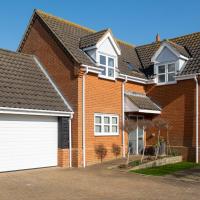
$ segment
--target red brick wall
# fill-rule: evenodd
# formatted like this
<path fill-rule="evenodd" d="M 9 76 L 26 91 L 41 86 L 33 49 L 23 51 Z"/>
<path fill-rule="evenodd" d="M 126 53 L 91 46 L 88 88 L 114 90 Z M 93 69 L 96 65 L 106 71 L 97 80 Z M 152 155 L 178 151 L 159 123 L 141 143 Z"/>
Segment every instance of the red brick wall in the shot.
<path fill-rule="evenodd" d="M 69 167 L 69 149 L 60 149 L 59 147 L 58 152 L 58 166 L 61 167 Z"/>
<path fill-rule="evenodd" d="M 98 162 L 100 162 L 97 157 L 95 153 L 95 147 L 100 144 L 104 144 L 108 152 L 105 158 L 107 160 L 114 159 L 115 157 L 112 151 L 112 145 L 115 144 L 119 145 L 121 148 L 121 157 L 122 155 L 122 81 L 112 81 L 98 78 L 97 75 L 90 74 L 86 76 L 85 83 L 85 95 L 86 127 L 86 161 L 87 165 Z M 94 136 L 94 113 L 113 114 L 117 114 L 119 117 L 119 136 Z M 140 92 L 144 92 L 144 86 L 137 84 L 125 83 L 125 89 L 131 91 Z M 126 144 L 127 142 L 127 135 L 126 137 Z"/>
<path fill-rule="evenodd" d="M 169 137 L 170 145 L 184 155 L 184 159 L 190 160 L 194 160 L 195 150 L 195 135 L 196 137 L 195 126 L 196 121 L 195 112 L 195 80 L 185 80 L 183 81 L 178 81 L 177 84 L 161 86 L 147 86 L 146 89 L 147 94 L 151 97 L 152 100 L 162 107 L 162 112 L 161 117 L 165 119 L 171 126 L 171 128 L 169 131 Z M 162 134 L 165 135 L 167 131 L 162 131 Z"/>

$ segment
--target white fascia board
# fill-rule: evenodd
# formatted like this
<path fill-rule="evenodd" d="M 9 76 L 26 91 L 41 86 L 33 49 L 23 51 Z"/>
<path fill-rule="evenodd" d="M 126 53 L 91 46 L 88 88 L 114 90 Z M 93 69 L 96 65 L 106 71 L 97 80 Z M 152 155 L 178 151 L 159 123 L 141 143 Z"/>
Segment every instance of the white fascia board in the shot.
<path fill-rule="evenodd" d="M 189 74 L 187 75 L 183 75 L 175 76 L 176 80 L 184 80 L 193 79 L 200 74 Z"/>
<path fill-rule="evenodd" d="M 58 111 L 44 110 L 29 109 L 17 108 L 4 107 L 0 107 L 0 113 L 5 114 L 14 114 L 31 115 L 48 116 L 64 116 L 71 117 L 72 119 L 73 113 L 73 112 Z"/>
<path fill-rule="evenodd" d="M 140 108 L 138 112 L 141 113 L 148 113 L 157 114 L 161 114 L 161 111 L 153 110 L 141 109 Z"/>
<path fill-rule="evenodd" d="M 83 70 L 89 72 L 98 74 L 102 72 L 103 70 L 103 69 L 96 67 L 87 65 L 81 64 L 81 67 L 83 67 Z"/>
<path fill-rule="evenodd" d="M 145 84 L 153 84 L 154 82 L 154 80 L 149 80 L 141 78 L 131 76 L 123 74 L 120 73 L 118 78 L 117 76 L 117 78 L 129 81 L 134 82 Z"/>
<path fill-rule="evenodd" d="M 180 58 L 186 61 L 190 59 L 182 55 L 180 55 Z"/>
<path fill-rule="evenodd" d="M 52 80 L 45 69 L 42 65 L 38 60 L 36 57 L 37 56 L 33 56 L 34 59 L 37 65 L 47 78 L 53 87 L 61 98 L 66 106 L 73 112 L 73 110 L 66 100 L 65 98 L 60 91 L 56 85 Z"/>
<path fill-rule="evenodd" d="M 145 84 L 154 84 L 155 82 L 155 80 L 148 80 L 144 79 L 131 76 L 130 76 L 123 74 L 120 73 L 118 77 L 115 78 L 119 79 L 126 80 L 128 81 L 140 83 Z M 103 71 L 103 69 L 96 67 L 83 64 L 81 64 L 81 67 L 83 67 L 83 70 L 86 71 L 98 74 Z"/>
<path fill-rule="evenodd" d="M 118 55 L 121 55 L 121 51 L 118 45 L 110 32 L 109 30 L 98 42 L 95 46 L 96 48 L 100 48 L 98 47 L 103 43 L 105 39 L 109 38 L 111 42 L 114 47 L 116 52 L 117 52 Z"/>

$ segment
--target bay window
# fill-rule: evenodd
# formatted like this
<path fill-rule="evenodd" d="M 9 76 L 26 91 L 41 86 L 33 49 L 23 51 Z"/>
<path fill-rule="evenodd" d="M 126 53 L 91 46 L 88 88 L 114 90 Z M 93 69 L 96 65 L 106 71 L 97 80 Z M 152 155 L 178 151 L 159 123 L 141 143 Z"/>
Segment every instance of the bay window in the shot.
<path fill-rule="evenodd" d="M 118 124 L 119 124 L 118 120 L 118 116 L 117 115 L 107 114 L 95 114 L 94 117 L 94 132 L 96 136 L 114 135 L 118 135 L 119 129 Z"/>
<path fill-rule="evenodd" d="M 99 56 L 99 62 L 100 66 L 103 70 L 101 74 L 101 76 L 107 77 L 113 79 L 115 78 L 115 60 L 116 58 L 101 54 Z"/>
<path fill-rule="evenodd" d="M 175 82 L 175 76 L 176 70 L 175 63 L 172 63 L 168 64 L 163 64 L 158 66 L 157 75 L 158 83 L 166 83 Z"/>

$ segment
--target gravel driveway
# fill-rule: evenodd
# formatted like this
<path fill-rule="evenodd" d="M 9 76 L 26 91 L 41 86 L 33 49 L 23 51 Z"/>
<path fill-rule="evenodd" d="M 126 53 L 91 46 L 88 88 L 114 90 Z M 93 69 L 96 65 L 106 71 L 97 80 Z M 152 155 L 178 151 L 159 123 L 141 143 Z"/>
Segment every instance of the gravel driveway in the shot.
<path fill-rule="evenodd" d="M 89 167 L 85 169 L 72 169 L 50 168 L 6 173 L 0 173 L 0 199 L 4 200 L 75 200 L 79 199 L 96 200 L 101 200 L 105 199 L 107 200 L 146 199 L 182 199 L 180 200 L 189 199 L 200 199 L 200 182 L 184 181 L 176 179 L 171 179 L 159 177 L 151 177 L 134 174 L 125 173 L 118 170 L 108 170 L 106 165 L 97 165 Z"/>

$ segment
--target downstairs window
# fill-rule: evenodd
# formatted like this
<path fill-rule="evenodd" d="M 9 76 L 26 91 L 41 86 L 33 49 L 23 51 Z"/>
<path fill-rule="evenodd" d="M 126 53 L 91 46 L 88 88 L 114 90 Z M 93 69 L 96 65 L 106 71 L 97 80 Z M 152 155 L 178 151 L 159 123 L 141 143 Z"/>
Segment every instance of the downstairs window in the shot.
<path fill-rule="evenodd" d="M 108 114 L 95 114 L 94 117 L 94 134 L 97 136 L 101 136 L 114 135 L 118 135 L 119 133 L 119 129 L 118 115 Z"/>

